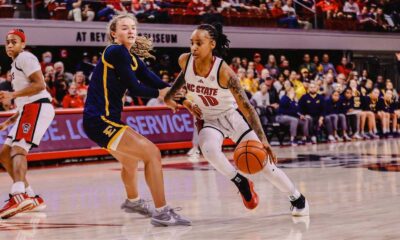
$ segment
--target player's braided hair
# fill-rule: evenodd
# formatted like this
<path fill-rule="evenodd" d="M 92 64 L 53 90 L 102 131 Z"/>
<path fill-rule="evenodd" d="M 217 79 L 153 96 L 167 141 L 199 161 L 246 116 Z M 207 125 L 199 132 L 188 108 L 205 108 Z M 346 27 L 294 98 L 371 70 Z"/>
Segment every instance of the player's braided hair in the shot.
<path fill-rule="evenodd" d="M 135 53 L 137 55 L 142 58 L 151 58 L 155 59 L 155 57 L 150 53 L 153 49 L 153 44 L 152 40 L 146 37 L 142 36 L 136 36 L 136 40 L 135 43 L 130 50 L 131 53 Z M 115 43 L 115 40 L 111 33 L 116 31 L 116 26 L 119 20 L 126 18 L 129 18 L 136 22 L 136 24 L 138 23 L 136 18 L 134 15 L 130 14 L 121 14 L 113 17 L 113 18 L 109 23 L 107 27 L 107 33 L 108 39 L 110 43 Z"/>
<path fill-rule="evenodd" d="M 229 51 L 229 45 L 230 41 L 227 37 L 223 32 L 223 26 L 219 23 L 215 23 L 211 24 L 202 24 L 196 29 L 200 30 L 204 30 L 207 31 L 212 39 L 216 42 L 216 46 L 213 51 L 213 54 L 219 57 L 225 57 L 227 54 L 228 49 Z"/>

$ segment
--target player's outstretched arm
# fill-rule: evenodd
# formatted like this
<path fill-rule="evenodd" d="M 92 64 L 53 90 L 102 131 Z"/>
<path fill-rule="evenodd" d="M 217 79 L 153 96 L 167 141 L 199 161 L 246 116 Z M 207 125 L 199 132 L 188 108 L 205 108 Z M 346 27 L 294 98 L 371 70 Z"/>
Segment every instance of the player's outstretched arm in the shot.
<path fill-rule="evenodd" d="M 250 126 L 255 132 L 258 137 L 264 145 L 267 152 L 270 157 L 271 161 L 276 162 L 276 156 L 275 156 L 263 130 L 259 117 L 256 111 L 249 101 L 245 92 L 240 84 L 239 78 L 237 76 L 229 66 L 224 62 L 221 69 L 220 74 L 221 85 L 226 86 L 230 90 L 234 97 L 238 105 L 240 111 L 242 112 Z"/>
<path fill-rule="evenodd" d="M 41 71 L 40 70 L 33 73 L 29 76 L 29 79 L 31 83 L 29 86 L 19 91 L 11 92 L 5 91 L 1 91 L 0 94 L 0 101 L 10 100 L 18 97 L 31 96 L 40 93 L 41 91 L 46 89 L 45 80 L 44 82 L 44 77 Z"/>

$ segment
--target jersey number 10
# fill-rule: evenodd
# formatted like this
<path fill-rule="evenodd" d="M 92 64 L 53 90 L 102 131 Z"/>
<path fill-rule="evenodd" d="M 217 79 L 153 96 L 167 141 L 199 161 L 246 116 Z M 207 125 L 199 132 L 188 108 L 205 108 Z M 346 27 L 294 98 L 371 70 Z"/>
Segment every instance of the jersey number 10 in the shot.
<path fill-rule="evenodd" d="M 215 106 L 219 104 L 218 100 L 214 97 L 212 96 L 208 96 L 198 95 L 201 99 L 203 102 L 205 106 Z"/>

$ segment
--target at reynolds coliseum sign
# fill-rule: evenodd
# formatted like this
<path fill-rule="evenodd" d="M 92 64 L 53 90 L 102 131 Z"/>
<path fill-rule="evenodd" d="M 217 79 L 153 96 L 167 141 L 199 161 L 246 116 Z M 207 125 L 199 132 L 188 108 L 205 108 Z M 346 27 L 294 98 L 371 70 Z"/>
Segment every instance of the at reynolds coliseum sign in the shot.
<path fill-rule="evenodd" d="M 137 109 L 124 111 L 122 115 L 122 121 L 141 134 L 155 143 L 169 143 L 191 141 L 194 129 L 193 121 L 193 117 L 187 110 L 183 109 L 174 114 L 168 109 L 159 109 L 155 110 L 150 108 L 148 109 L 142 108 L 138 111 Z M 47 152 L 78 149 L 88 149 L 98 147 L 95 143 L 88 139 L 83 129 L 82 120 L 82 113 L 57 114 L 51 125 L 45 134 L 38 148 L 34 148 L 31 152 Z M 7 137 L 8 131 L 0 131 L 0 144 L 3 144 Z M 0 117 L 0 122 L 4 121 L 7 117 Z"/>

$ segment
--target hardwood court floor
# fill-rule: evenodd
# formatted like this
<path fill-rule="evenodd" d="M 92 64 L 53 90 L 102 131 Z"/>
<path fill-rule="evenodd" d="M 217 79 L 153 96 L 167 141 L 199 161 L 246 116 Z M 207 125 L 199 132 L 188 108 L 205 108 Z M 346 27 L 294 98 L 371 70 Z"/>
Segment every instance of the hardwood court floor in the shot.
<path fill-rule="evenodd" d="M 173 207 L 183 207 L 181 213 L 193 220 L 193 227 L 152 227 L 149 220 L 139 215 L 122 212 L 119 208 L 124 199 L 124 190 L 119 178 L 119 164 L 115 163 L 72 165 L 56 168 L 35 169 L 29 172 L 29 178 L 35 190 L 43 196 L 47 202 L 48 207 L 44 213 L 28 213 L 19 215 L 9 220 L 0 220 L 0 239 L 14 240 L 81 239 L 149 239 L 153 240 L 200 239 L 247 239 L 251 240 L 272 239 L 319 239 L 324 240 L 335 239 L 400 239 L 400 210 L 399 206 L 400 194 L 400 139 L 332 144 L 279 148 L 275 148 L 280 160 L 279 166 L 287 173 L 309 200 L 311 211 L 310 218 L 291 218 L 289 209 L 290 205 L 286 196 L 273 187 L 260 175 L 250 176 L 255 182 L 260 201 L 258 208 L 252 211 L 245 209 L 233 184 L 225 179 L 201 159 L 189 159 L 185 156 L 163 158 L 167 199 Z M 6 200 L 11 181 L 3 171 L 0 175 L 1 200 Z M 150 198 L 143 179 L 143 170 L 139 174 L 141 197 Z"/>

